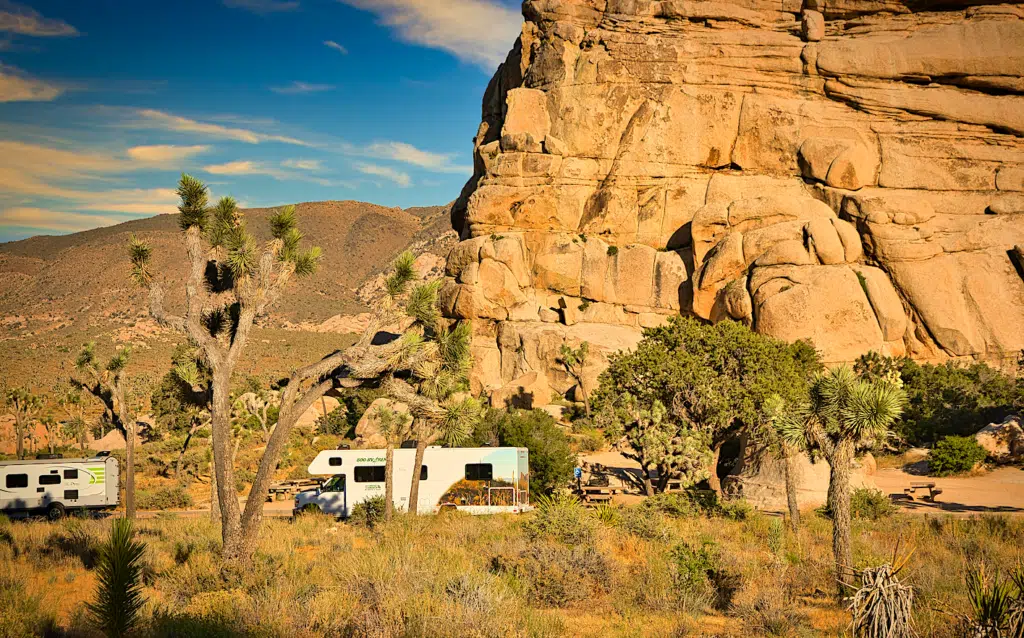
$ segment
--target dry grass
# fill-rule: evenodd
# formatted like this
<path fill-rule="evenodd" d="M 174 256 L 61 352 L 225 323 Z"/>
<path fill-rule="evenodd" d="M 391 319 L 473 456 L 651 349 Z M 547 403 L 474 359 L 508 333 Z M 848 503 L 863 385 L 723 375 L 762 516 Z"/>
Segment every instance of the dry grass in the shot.
<path fill-rule="evenodd" d="M 138 522 L 140 539 L 147 543 L 145 634 L 156 636 L 290 636 L 837 636 L 849 631 L 850 615 L 833 601 L 829 522 L 811 514 L 797 535 L 757 514 L 741 522 L 715 518 L 657 518 L 654 523 L 584 521 L 591 534 L 553 537 L 526 523 L 537 515 L 477 517 L 458 515 L 403 517 L 370 530 L 319 516 L 267 521 L 254 565 L 242 574 L 224 572 L 218 562 L 219 532 L 205 519 L 163 518 Z M 915 590 L 915 618 L 918 634 L 926 638 L 953 638 L 948 616 L 935 610 L 966 612 L 965 568 L 983 560 L 993 564 L 1012 564 L 1024 548 L 1024 521 L 1002 517 L 963 519 L 897 516 L 877 521 L 855 523 L 855 553 L 860 567 L 890 561 L 895 544 L 917 548 L 902 575 Z M 0 635 L 94 635 L 84 622 L 83 605 L 94 593 L 94 548 L 109 531 L 109 520 L 7 522 L 0 519 L 0 602 L 8 606 L 0 621 Z"/>

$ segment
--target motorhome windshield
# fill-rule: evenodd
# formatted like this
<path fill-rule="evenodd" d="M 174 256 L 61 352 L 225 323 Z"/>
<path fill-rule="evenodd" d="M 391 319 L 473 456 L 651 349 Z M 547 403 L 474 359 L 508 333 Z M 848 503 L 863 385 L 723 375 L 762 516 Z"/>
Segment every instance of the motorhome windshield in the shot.
<path fill-rule="evenodd" d="M 322 484 L 321 490 L 325 492 L 330 491 L 343 491 L 345 486 L 345 475 L 338 475 L 329 479 Z"/>

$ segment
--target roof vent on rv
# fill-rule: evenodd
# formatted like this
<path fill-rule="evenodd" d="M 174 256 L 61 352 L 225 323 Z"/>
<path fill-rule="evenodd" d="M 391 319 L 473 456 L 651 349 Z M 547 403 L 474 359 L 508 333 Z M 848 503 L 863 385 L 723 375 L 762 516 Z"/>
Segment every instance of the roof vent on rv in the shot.
<path fill-rule="evenodd" d="M 336 448 L 339 450 L 350 450 L 351 446 L 348 444 L 341 444 Z"/>
<path fill-rule="evenodd" d="M 110 451 L 100 451 L 95 454 L 93 458 L 105 458 L 110 456 Z"/>

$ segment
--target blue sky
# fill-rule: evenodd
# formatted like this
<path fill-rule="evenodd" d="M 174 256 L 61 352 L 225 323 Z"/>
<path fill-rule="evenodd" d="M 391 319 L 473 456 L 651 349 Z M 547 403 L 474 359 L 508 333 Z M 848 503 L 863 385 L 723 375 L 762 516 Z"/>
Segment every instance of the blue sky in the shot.
<path fill-rule="evenodd" d="M 61 0 L 0 1 L 0 241 L 82 230 L 175 210 L 174 187 L 179 173 L 188 172 L 206 180 L 215 196 L 230 195 L 249 207 L 309 201 L 355 199 L 391 206 L 434 205 L 453 200 L 471 173 L 471 141 L 479 123 L 481 98 L 491 75 L 512 45 L 522 22 L 517 1 L 509 0 Z"/>

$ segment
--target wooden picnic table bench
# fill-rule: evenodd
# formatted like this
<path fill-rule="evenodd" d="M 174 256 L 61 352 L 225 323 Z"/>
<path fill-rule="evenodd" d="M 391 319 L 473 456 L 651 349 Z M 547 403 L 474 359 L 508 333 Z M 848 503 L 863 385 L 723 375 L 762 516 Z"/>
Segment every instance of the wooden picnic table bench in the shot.
<path fill-rule="evenodd" d="M 915 494 L 919 489 L 928 491 L 928 496 L 921 497 L 927 501 L 934 502 L 936 496 L 940 495 L 943 491 L 941 488 L 938 488 L 935 482 L 911 482 L 910 487 L 904 489 L 904 493 L 913 500 Z"/>
<path fill-rule="evenodd" d="M 582 499 L 584 504 L 610 503 L 613 499 L 613 495 L 620 492 L 620 488 L 608 486 L 595 486 L 590 485 L 581 487 Z"/>
<path fill-rule="evenodd" d="M 318 486 L 320 482 L 313 480 L 295 480 L 281 482 L 273 485 L 268 489 L 267 502 L 271 502 L 307 489 L 311 489 Z"/>

